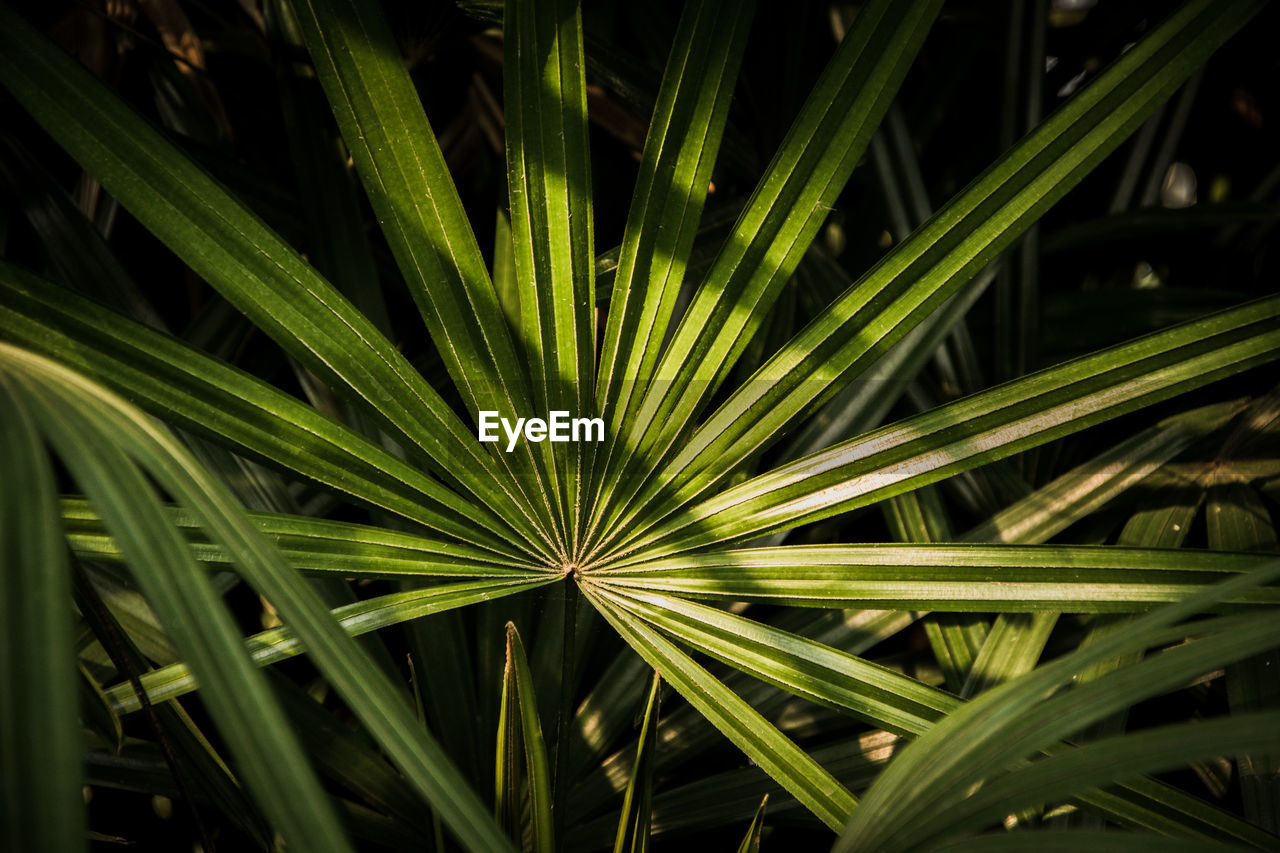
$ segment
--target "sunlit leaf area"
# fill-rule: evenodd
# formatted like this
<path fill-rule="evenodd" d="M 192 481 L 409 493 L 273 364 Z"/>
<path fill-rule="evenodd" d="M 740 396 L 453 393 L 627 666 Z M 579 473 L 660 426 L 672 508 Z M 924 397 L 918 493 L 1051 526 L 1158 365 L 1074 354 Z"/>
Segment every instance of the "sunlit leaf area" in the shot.
<path fill-rule="evenodd" d="M 1280 465 L 1280 8 L 1263 0 L 654 0 L 0 0 L 0 850 L 345 853 L 349 851 L 735 851 L 1172 853 L 1280 849 Z"/>

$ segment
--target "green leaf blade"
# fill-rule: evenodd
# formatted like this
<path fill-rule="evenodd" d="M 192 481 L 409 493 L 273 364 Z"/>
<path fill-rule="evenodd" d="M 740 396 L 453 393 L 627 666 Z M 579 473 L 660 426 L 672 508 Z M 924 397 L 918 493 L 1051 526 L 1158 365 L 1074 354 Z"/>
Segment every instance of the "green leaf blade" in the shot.
<path fill-rule="evenodd" d="M 409 590 L 371 598 L 335 609 L 332 613 L 339 625 L 353 637 L 411 620 L 533 589 L 552 582 L 556 579 L 529 578 L 524 580 L 502 581 L 481 581 L 447 584 L 423 590 Z M 307 648 L 287 626 L 265 630 L 246 638 L 245 643 L 255 665 L 264 666 L 307 652 Z M 152 704 L 199 690 L 199 685 L 187 664 L 178 662 L 141 675 L 140 682 Z M 131 684 L 124 682 L 106 689 L 107 697 L 116 713 L 127 714 L 141 709 L 140 699 Z"/>
<path fill-rule="evenodd" d="M 479 578 L 520 580 L 539 575 L 555 579 L 559 574 L 543 572 L 538 566 L 500 558 L 483 549 L 368 525 L 265 512 L 247 514 L 256 528 L 274 542 L 290 565 L 303 573 L 358 578 Z M 63 498 L 62 514 L 70 546 L 83 558 L 118 563 L 123 556 L 96 513 L 83 500 Z M 166 511 L 171 523 L 183 532 L 199 561 L 213 568 L 233 564 L 232 554 L 210 540 L 191 513 L 169 506 Z"/>
<path fill-rule="evenodd" d="M 21 363 L 4 357 L 2 369 L 24 383 L 24 397 L 33 405 L 42 428 L 120 540 L 144 591 L 162 616 L 166 629 L 205 682 L 213 686 L 206 703 L 264 812 L 288 842 L 301 848 L 338 853 L 351 850 L 327 798 L 260 674 L 250 665 L 230 616 L 176 532 L 166 522 L 155 494 L 133 462 L 91 422 L 87 415 L 57 391 L 35 385 L 42 377 L 19 373 Z"/>
<path fill-rule="evenodd" d="M 111 443 L 103 444 L 101 432 L 89 431 L 108 451 L 117 443 L 125 445 L 167 491 L 176 496 L 202 523 L 212 539 L 230 552 L 240 573 L 269 600 L 327 678 L 417 790 L 429 801 L 464 846 L 472 850 L 505 850 L 510 846 L 437 742 L 419 725 L 403 696 L 333 618 L 317 594 L 259 534 L 229 491 L 142 413 L 114 395 L 61 366 L 10 347 L 3 347 L 4 356 L 38 381 L 55 389 L 66 406 L 103 432 L 110 430 Z M 170 547 L 200 575 L 194 586 L 209 585 L 178 533 L 169 526 L 157 503 L 153 530 L 164 530 L 160 541 L 181 543 Z M 201 624 L 190 602 L 180 598 L 174 604 L 192 624 Z M 235 652 L 223 650 L 254 672 L 236 637 Z M 235 691 L 224 688 L 213 692 L 215 699 L 234 704 Z M 98 477 L 96 481 L 114 489 L 112 477 Z M 199 653 L 200 635 L 188 643 Z M 127 505 L 128 491 L 113 498 Z M 282 816 L 291 817 L 287 807 L 280 806 Z M 77 445 L 63 442 L 64 453 Z M 252 682 L 259 675 L 242 676 Z M 305 849 L 327 849 L 322 844 Z M 101 513 L 105 503 L 94 506 Z M 287 785 L 272 790 L 289 790 Z"/>
<path fill-rule="evenodd" d="M 657 738 L 661 677 L 655 670 L 647 698 L 638 743 L 636 757 L 624 796 L 614 843 L 614 853 L 647 853 L 651 828 L 652 814 L 654 755 L 657 745 Z"/>
<path fill-rule="evenodd" d="M 507 162 L 516 273 L 521 284 L 522 326 L 534 373 L 535 405 L 581 413 L 588 411 L 594 374 L 594 251 L 581 13 L 576 0 L 515 0 L 505 4 L 504 39 Z"/>
<path fill-rule="evenodd" d="M 846 546 L 824 545 L 732 550 L 681 555 L 600 573 L 601 579 L 616 587 L 727 601 L 748 601 L 814 607 L 853 607 L 960 612 L 1119 612 L 1149 609 L 1159 603 L 1176 601 L 1231 574 L 1247 573 L 1267 563 L 1266 556 L 1241 553 L 1089 546 L 884 545 Z M 1226 603 L 1262 606 L 1279 603 L 1277 590 L 1266 586 Z"/>
<path fill-rule="evenodd" d="M 520 636 L 513 623 L 507 623 L 507 659 L 503 679 L 501 716 L 499 720 L 495 810 L 510 836 L 518 842 L 525 836 L 522 818 L 524 794 L 528 796 L 531 836 L 535 853 L 555 853 L 550 767 L 539 715 L 532 675 Z"/>
<path fill-rule="evenodd" d="M 684 6 L 653 114 L 614 277 L 597 383 L 597 408 L 607 422 L 619 429 L 652 375 L 696 237 L 711 174 L 728 117 L 730 100 L 745 47 L 755 3 L 706 0 Z M 607 458 L 599 462 L 601 473 L 608 463 Z"/>
<path fill-rule="evenodd" d="M 167 419 L 265 462 L 285 467 L 356 498 L 454 536 L 499 550 L 509 550 L 510 528 L 487 509 L 475 506 L 427 475 L 290 396 L 249 375 L 176 340 L 83 299 L 58 291 L 38 278 L 0 262 L 0 327 L 11 340 L 75 367 Z M 481 533 L 476 524 L 500 535 Z"/>
<path fill-rule="evenodd" d="M 724 380 L 798 263 L 870 140 L 941 5 L 937 0 L 910 0 L 906 2 L 873 2 L 860 12 L 854 27 L 841 42 L 676 330 L 635 410 L 619 413 L 622 447 L 611 455 L 613 472 L 630 470 L 630 488 L 614 498 L 613 521 L 644 481 L 645 466 L 658 463 Z"/>
<path fill-rule="evenodd" d="M 881 358 L 891 346 L 928 317 L 1094 167 L 1152 112 L 1219 45 L 1262 7 L 1254 0 L 1226 3 L 1197 0 L 1182 7 L 1007 154 L 874 267 L 774 357 L 701 426 L 673 458 L 666 474 L 651 485 L 642 501 L 662 492 L 669 502 L 694 499 Z"/>
<path fill-rule="evenodd" d="M 633 614 L 623 600 L 597 585 L 586 584 L 583 590 L 604 616 L 633 648 L 695 707 L 755 762 L 829 826 L 842 825 L 855 808 L 856 800 L 837 780 L 734 693 L 730 691 L 691 658 Z"/>
<path fill-rule="evenodd" d="M 15 850 L 86 850 L 86 828 L 81 790 L 83 775 L 71 608 L 70 570 L 57 519 L 53 471 L 37 432 L 34 417 L 7 376 L 0 372 L 0 470 L 5 471 L 6 487 L 0 491 L 0 626 L 5 640 L 0 644 L 0 809 L 4 847 Z"/>
<path fill-rule="evenodd" d="M 310 0 L 297 4 L 298 18 L 316 69 L 396 260 L 452 374 L 471 410 L 511 406 L 525 401 L 524 379 L 477 244 L 435 138 L 401 58 L 394 36 L 376 5 L 360 0 Z"/>
<path fill-rule="evenodd" d="M 637 532 L 627 551 L 662 549 L 669 552 L 722 541 L 739 540 L 825 517 L 901 493 L 1071 433 L 1276 358 L 1280 353 L 1280 298 L 1269 297 L 1041 371 L 872 432 L 757 477 L 681 513 L 643 538 Z"/>
<path fill-rule="evenodd" d="M 768 800 L 767 793 L 762 799 L 759 807 L 748 828 L 747 832 L 738 848 L 737 853 L 759 853 L 761 846 L 761 838 L 764 826 L 763 820 Z"/>
<path fill-rule="evenodd" d="M 156 236 L 303 365 L 369 411 L 408 451 L 445 465 L 464 458 L 470 464 L 450 466 L 460 481 L 487 501 L 506 508 L 532 541 L 540 538 L 510 493 L 514 487 L 471 432 L 389 341 L 295 251 L 167 139 L 105 89 L 100 81 L 59 50 L 8 7 L 0 11 L 0 79 L 41 125 Z"/>

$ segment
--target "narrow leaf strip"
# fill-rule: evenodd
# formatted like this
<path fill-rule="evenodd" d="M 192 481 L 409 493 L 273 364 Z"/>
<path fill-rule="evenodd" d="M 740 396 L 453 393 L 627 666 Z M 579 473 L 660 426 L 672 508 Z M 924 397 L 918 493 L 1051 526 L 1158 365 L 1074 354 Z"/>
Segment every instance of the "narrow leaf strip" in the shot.
<path fill-rule="evenodd" d="M 555 853 L 549 764 L 529 664 L 515 624 L 508 622 L 506 629 L 507 656 L 503 679 L 501 712 L 499 717 L 495 812 L 512 839 L 518 842 L 524 837 L 524 793 L 528 797 L 534 853 Z"/>
<path fill-rule="evenodd" d="M 503 560 L 481 549 L 373 526 L 273 513 L 248 513 L 248 517 L 261 533 L 271 539 L 291 566 L 306 573 L 336 575 L 344 577 L 386 577 L 403 576 L 464 578 L 527 579 L 531 573 L 545 573 L 545 569 L 533 564 Z M 63 523 L 71 548 L 83 558 L 104 561 L 119 561 L 123 556 L 96 514 L 83 500 L 64 498 L 62 502 Z M 171 523 L 183 532 L 199 562 L 220 566 L 233 563 L 230 553 L 211 541 L 191 513 L 171 506 L 166 510 Z M 562 574 L 546 572 L 554 580 Z"/>
<path fill-rule="evenodd" d="M 533 589 L 557 579 L 535 578 L 520 580 L 490 580 L 450 584 L 384 595 L 336 608 L 332 613 L 339 625 L 353 637 L 427 616 Z M 245 639 L 252 661 L 259 666 L 265 666 L 307 652 L 307 648 L 286 625 L 257 633 Z M 140 680 L 149 700 L 156 703 L 195 691 L 200 687 L 186 663 L 176 663 L 143 674 Z M 142 708 L 137 695 L 128 681 L 109 687 L 105 692 L 114 710 L 122 714 L 131 713 Z"/>
<path fill-rule="evenodd" d="M 11 850 L 86 850 L 84 804 L 81 795 L 83 774 L 73 631 L 70 574 L 57 515 L 53 472 L 31 414 L 9 379 L 0 371 L 0 467 L 6 482 L 0 493 L 0 649 L 0 816 L 0 847 Z"/>
<path fill-rule="evenodd" d="M 666 558 L 600 574 L 611 586 L 726 601 L 753 601 L 793 606 L 845 607 L 972 612 L 1123 612 L 1149 609 L 1155 604 L 1176 601 L 1232 574 L 1247 573 L 1267 563 L 1268 557 L 1243 553 L 1068 545 L 1014 546 L 885 544 L 856 546 L 821 545 L 703 552 Z M 1223 604 L 1273 605 L 1280 603 L 1280 588 L 1264 587 L 1244 592 Z"/>

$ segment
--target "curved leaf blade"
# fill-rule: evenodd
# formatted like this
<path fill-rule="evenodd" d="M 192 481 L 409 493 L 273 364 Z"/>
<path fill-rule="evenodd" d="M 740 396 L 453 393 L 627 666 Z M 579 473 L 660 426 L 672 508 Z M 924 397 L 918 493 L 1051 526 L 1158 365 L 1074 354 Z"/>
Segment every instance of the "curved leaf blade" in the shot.
<path fill-rule="evenodd" d="M 236 566 L 249 582 L 272 603 L 284 621 L 305 646 L 318 667 L 418 791 L 430 802 L 465 847 L 474 850 L 505 850 L 510 846 L 441 748 L 414 717 L 400 692 L 334 620 L 312 587 L 285 564 L 281 556 L 263 540 L 227 489 L 142 413 L 113 394 L 59 365 L 5 345 L 2 350 L 6 361 L 58 396 L 64 407 L 93 422 L 96 436 L 110 430 L 111 446 L 124 445 L 158 482 L 198 517 L 213 539 L 233 554 Z M 166 524 L 157 524 L 166 537 L 174 537 L 186 561 L 196 566 L 178 533 Z M 252 667 L 245 655 L 236 651 L 246 667 Z M 157 506 L 156 518 L 165 521 Z M 127 501 L 127 491 L 116 499 Z"/>
<path fill-rule="evenodd" d="M 0 350 L 0 369 L 22 384 L 24 396 L 46 434 L 122 544 L 140 584 L 159 614 L 175 643 L 210 688 L 205 701 L 260 806 L 288 843 L 302 848 L 326 851 L 351 851 L 330 804 L 289 725 L 272 698 L 264 679 L 250 664 L 232 620 L 204 572 L 198 568 L 181 538 L 167 523 L 154 492 L 134 463 L 85 411 L 44 383 L 45 377 L 30 371 L 7 345 Z"/>
<path fill-rule="evenodd" d="M 82 788 L 83 773 L 72 622 L 70 573 L 57 516 L 54 475 L 32 415 L 12 381 L 0 371 L 0 470 L 5 471 L 6 485 L 0 492 L 0 667 L 0 838 L 7 850 L 82 850 L 87 848 Z"/>

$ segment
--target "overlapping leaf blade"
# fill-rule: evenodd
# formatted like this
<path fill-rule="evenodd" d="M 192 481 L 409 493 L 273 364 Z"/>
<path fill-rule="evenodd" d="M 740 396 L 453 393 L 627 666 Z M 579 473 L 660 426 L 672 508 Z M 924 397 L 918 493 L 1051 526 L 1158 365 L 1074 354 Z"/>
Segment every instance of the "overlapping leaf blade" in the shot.
<path fill-rule="evenodd" d="M 908 849 L 949 820 L 948 807 L 964 800 L 972 789 L 968 783 L 1004 772 L 1013 763 L 1139 699 L 1181 685 L 1189 672 L 1211 669 L 1275 644 L 1280 638 L 1273 612 L 1255 614 L 1234 630 L 1221 631 L 1055 695 L 1054 691 L 1072 681 L 1075 673 L 1124 653 L 1146 648 L 1184 619 L 1238 593 L 1280 577 L 1280 563 L 1271 561 L 1263 567 L 1235 577 L 1145 615 L 1062 658 L 992 690 L 953 713 L 912 744 L 878 781 L 859 812 L 843 833 L 837 850 L 855 850 L 866 844 L 878 849 Z M 894 792 L 907 787 L 930 795 L 909 805 L 894 800 Z"/>
<path fill-rule="evenodd" d="M 700 495 L 870 365 L 995 257 L 1111 151 L 1221 43 L 1257 12 L 1261 4 L 1252 0 L 1225 3 L 1197 0 L 1181 8 L 1006 155 L 885 258 L 763 367 L 708 419 L 651 482 L 641 501 L 663 495 L 657 514 Z"/>
<path fill-rule="evenodd" d="M 709 181 L 728 116 L 731 96 L 744 49 L 754 4 L 708 0 L 685 5 L 659 91 L 614 276 L 600 361 L 596 405 L 614 434 L 624 429 L 635 400 L 645 391 L 676 306 L 676 301 L 698 230 Z M 612 483 L 594 483 L 606 500 Z M 610 459 L 597 459 L 597 473 L 603 473 Z M 619 449 L 610 441 L 609 452 Z"/>
<path fill-rule="evenodd" d="M 471 410 L 528 406 L 526 379 L 514 350 L 478 247 L 433 133 L 399 54 L 397 42 L 376 4 L 357 0 L 306 0 L 295 7 L 318 74 L 394 255 L 455 382 Z"/>
<path fill-rule="evenodd" d="M 152 488 L 127 455 L 92 422 L 90 415 L 41 381 L 46 377 L 28 371 L 19 354 L 7 346 L 0 348 L 0 367 L 7 379 L 21 384 L 24 402 L 33 409 L 42 430 L 101 512 L 135 566 L 135 574 L 180 649 L 210 686 L 209 709 L 260 806 L 289 844 L 319 851 L 351 851 L 328 800 L 282 714 L 270 697 L 266 683 L 248 661 L 233 622 L 204 573 L 196 565 L 180 536 L 168 525 Z"/>
<path fill-rule="evenodd" d="M 491 512 L 465 500 L 425 474 L 292 397 L 231 366 L 87 300 L 56 290 L 41 280 L 6 264 L 0 264 L 0 326 L 7 338 L 70 365 L 128 395 L 134 401 L 184 427 L 234 446 L 238 451 L 287 468 L 354 497 L 449 534 L 499 550 L 509 550 L 503 539 L 476 528 L 509 532 L 510 528 Z"/>
<path fill-rule="evenodd" d="M 597 562 L 570 573 L 623 638 L 747 754 L 832 828 L 854 811 L 854 797 L 751 706 L 763 693 L 737 695 L 679 649 L 678 642 L 815 701 L 914 736 L 964 711 L 955 697 L 807 638 L 684 599 L 701 597 L 801 605 L 991 610 L 984 597 L 997 589 L 997 610 L 1146 609 L 1257 569 L 1257 557 L 1126 549 L 858 547 L 724 550 L 725 546 L 894 496 L 900 509 L 925 508 L 909 490 L 1272 359 L 1280 350 L 1279 302 L 1268 299 L 1031 377 L 840 445 L 705 500 L 718 482 L 904 338 L 938 305 L 1097 162 L 1196 63 L 1262 4 L 1256 0 L 1191 0 L 1074 105 L 1077 116 L 1048 123 L 846 294 L 694 433 L 702 411 L 741 354 L 841 187 L 931 21 L 940 0 L 862 5 L 838 75 L 825 79 L 797 127 L 752 201 L 660 365 L 657 357 L 696 227 L 747 25 L 731 4 L 710 0 L 688 6 L 671 56 L 613 289 L 601 376 L 595 377 L 592 243 L 581 25 L 571 0 L 508 3 L 506 46 L 516 276 L 504 280 L 536 297 L 500 305 L 392 34 L 373 0 L 302 0 L 314 56 L 392 249 L 468 409 L 602 408 L 610 414 L 610 454 L 594 460 L 554 453 L 491 454 L 362 317 L 204 176 L 114 105 L 82 117 L 39 99 L 70 100 L 73 75 L 40 44 L 0 61 L 0 73 L 75 155 L 106 167 L 148 224 L 205 276 L 232 262 L 215 283 L 307 366 L 369 410 L 413 458 L 446 479 L 445 487 L 285 397 L 211 360 L 136 334 L 111 316 L 25 290 L 21 310 L 0 307 L 5 330 L 128 391 L 141 389 L 154 410 L 184 426 L 216 422 L 223 441 L 469 543 L 462 545 L 355 525 L 270 515 L 228 515 L 224 492 L 192 497 L 197 512 L 147 505 L 150 524 L 207 566 L 237 565 L 303 626 L 250 638 L 259 664 L 316 646 L 317 663 L 406 773 L 471 848 L 505 847 L 438 752 L 414 740 L 387 685 L 362 677 L 340 631 L 286 571 L 378 577 L 410 574 L 479 580 L 371 599 L 333 613 L 350 634 L 559 580 L 536 563 L 569 564 L 585 531 Z M 1121 821 L 1170 833 L 1217 834 L 1259 844 L 1263 833 L 1172 788 L 1144 779 L 1079 797 Z M 63 501 L 71 544 L 83 555 L 114 562 L 126 554 L 82 501 Z M 173 493 L 206 486 L 206 480 L 153 455 L 165 436 L 118 421 Z M 1038 759 L 1043 776 L 1078 761 L 1073 789 L 1097 783 L 1097 749 Z M 1216 640 L 1260 624 L 1248 615 L 1205 620 L 1189 630 Z M 1239 586 L 1215 608 L 1275 604 L 1276 588 Z M 181 664 L 152 675 L 157 699 L 195 688 Z M 532 839 L 550 850 L 547 784 L 540 785 Z M 1062 513 L 1011 536 L 1042 540 L 1076 516 Z M 1258 719 L 1247 733 L 1216 732 L 1216 743 L 1270 744 Z M 533 694 L 528 669 L 511 672 L 511 696 Z M 1169 684 L 1194 668 L 1176 656 L 1162 671 Z M 110 690 L 118 711 L 137 705 L 130 687 Z M 532 391 L 520 360 L 521 337 L 534 357 Z M 142 153 L 159 157 L 158 176 L 141 174 Z M 502 312 L 519 302 L 527 321 L 509 325 Z M 565 672 L 561 714 L 570 707 L 573 679 Z M 998 538 L 1004 513 L 978 532 Z M 353 812 L 367 833 L 382 818 Z M 277 538 L 281 552 L 262 547 L 258 534 Z M 1138 476 L 1132 468 L 1098 502 Z M 1149 451 L 1154 459 L 1195 430 Z M 540 621 L 558 634 L 557 614 Z"/>
<path fill-rule="evenodd" d="M 911 736 L 927 732 L 957 712 L 964 703 L 957 697 L 887 668 L 783 630 L 713 608 L 669 596 L 620 590 L 614 598 L 660 631 L 756 677 L 811 700 L 856 715 L 880 727 Z M 1146 779 L 1130 780 L 1117 787 L 1078 793 L 1076 799 L 1127 824 L 1174 834 L 1204 837 L 1232 837 L 1258 845 L 1268 834 L 1245 822 L 1161 782 Z M 1201 623 L 1195 633 L 1225 637 L 1271 618 L 1265 613 Z M 1196 600 L 1209 602 L 1232 597 L 1235 591 L 1219 586 L 1196 593 Z M 1173 641 L 1187 636 L 1188 629 L 1179 627 L 1151 639 L 1153 643 Z M 1252 575 L 1238 575 L 1229 582 L 1240 591 L 1261 581 Z"/>
<path fill-rule="evenodd" d="M 249 513 L 248 518 L 262 534 L 270 538 L 290 565 L 303 572 L 357 578 L 393 577 L 526 579 L 532 577 L 559 578 L 559 573 L 549 573 L 537 566 L 499 558 L 482 549 L 373 526 L 273 513 Z M 122 555 L 96 514 L 83 500 L 64 498 L 62 502 L 63 525 L 72 549 L 84 558 L 102 561 L 119 561 Z M 185 534 L 198 560 L 211 566 L 223 566 L 233 562 L 233 556 L 208 538 L 193 515 L 178 508 L 168 508 L 169 522 Z"/>
<path fill-rule="evenodd" d="M 554 853 L 555 847 L 549 762 L 538 713 L 538 705 L 528 661 L 516 627 L 507 623 L 507 658 L 503 678 L 501 708 L 498 729 L 495 786 L 495 816 L 500 820 L 510 836 L 517 841 L 525 837 L 524 806 L 526 793 L 528 799 L 529 829 L 534 853 Z"/>
<path fill-rule="evenodd" d="M 0 9 L 0 80 L 54 138 L 79 160 L 136 218 L 304 366 L 361 405 L 410 452 L 447 467 L 455 478 L 491 506 L 506 508 L 508 521 L 539 542 L 495 460 L 482 451 L 474 435 L 380 332 L 276 234 L 82 67 L 59 51 L 11 8 Z"/>
<path fill-rule="evenodd" d="M 563 411 L 585 417 L 592 411 L 596 353 L 595 334 L 594 256 L 590 162 L 587 129 L 585 66 L 581 17 L 577 0 L 514 0 L 504 5 L 504 85 L 508 179 L 515 268 L 520 296 L 522 342 L 533 373 L 533 403 L 537 411 Z M 562 553 L 576 555 L 584 458 L 576 443 L 556 453 L 548 442 L 544 462 L 558 509 L 557 532 Z"/>
<path fill-rule="evenodd" d="M 505 5 L 504 44 L 508 179 L 516 276 L 520 284 L 523 343 L 533 363 L 534 401 L 541 408 L 562 408 L 585 413 L 594 374 L 594 259 L 591 222 L 592 213 L 581 14 L 575 0 L 520 0 Z"/>
<path fill-rule="evenodd" d="M 857 801 L 839 782 L 757 712 L 669 641 L 631 614 L 623 603 L 606 590 L 588 583 L 583 590 L 604 616 L 632 647 L 701 713 L 726 735 L 733 743 L 829 826 L 843 822 L 854 809 Z"/>
<path fill-rule="evenodd" d="M 597 515 L 616 521 L 626 504 L 727 375 L 795 267 L 872 136 L 941 4 L 935 0 L 868 3 L 836 51 L 676 330 L 642 398 L 634 409 L 615 413 L 621 449 L 611 453 L 608 476 L 621 476 L 625 490 L 616 492 L 608 515 L 598 506 Z"/>
<path fill-rule="evenodd" d="M 982 792 L 948 815 L 947 836 L 959 835 L 990 824 L 1011 813 L 1068 796 L 1085 787 L 1106 785 L 1143 773 L 1155 773 L 1222 756 L 1246 754 L 1275 754 L 1280 748 L 1280 713 L 1272 711 L 1230 715 L 1207 721 L 1194 721 L 1124 734 L 1042 758 L 984 787 Z"/>
<path fill-rule="evenodd" d="M 376 4 L 367 0 L 316 0 L 298 4 L 299 19 L 318 73 L 391 247 L 440 353 L 470 412 L 497 411 L 511 417 L 529 417 L 534 403 L 523 366 L 477 244 L 435 138 L 399 52 L 395 37 Z M 545 541 L 552 540 L 563 520 L 554 513 L 557 492 L 547 493 L 526 446 L 516 455 L 495 453 L 486 462 L 499 468 L 498 477 L 510 494 L 507 510 L 527 519 Z"/>
<path fill-rule="evenodd" d="M 85 822 L 80 802 L 83 771 L 80 751 L 75 662 L 72 638 L 70 571 L 57 517 L 54 476 L 34 420 L 11 377 L 0 371 L 0 470 L 6 471 L 6 487 L 0 491 L 0 623 L 4 638 L 0 645 L 0 804 L 0 838 L 8 849 L 77 850 L 86 849 Z"/>
<path fill-rule="evenodd" d="M 614 853 L 648 853 L 652 813 L 654 754 L 657 748 L 657 737 L 661 678 L 655 671 L 647 699 L 639 736 L 636 757 L 623 799 L 614 844 Z"/>
<path fill-rule="evenodd" d="M 673 552 L 725 541 L 741 540 L 871 503 L 1066 435 L 1184 391 L 1269 361 L 1280 355 L 1280 298 L 1269 297 L 1066 363 L 955 402 L 845 442 L 734 487 L 679 514 L 642 538 L 637 533 L 626 551 Z"/>
<path fill-rule="evenodd" d="M 99 386 L 56 364 L 4 345 L 5 364 L 57 397 L 60 409 L 93 427 L 80 426 L 79 433 L 107 449 L 121 445 L 197 517 L 213 539 L 232 554 L 238 570 L 269 600 L 309 652 L 313 660 L 418 791 L 429 800 L 455 834 L 470 850 L 506 849 L 507 843 L 441 748 L 415 720 L 401 695 L 344 632 L 303 579 L 287 567 L 279 553 L 268 545 L 227 491 L 142 413 Z M 171 527 L 157 505 L 152 513 L 156 542 L 165 542 L 176 557 L 196 567 L 179 533 Z M 183 596 L 189 584 L 182 584 L 165 591 L 192 625 L 201 623 Z M 218 661 L 229 655 L 253 670 L 236 637 L 235 650 L 228 650 L 224 636 L 222 651 L 205 662 L 210 671 L 217 672 Z M 321 822 L 310 828 L 303 819 L 294 823 L 305 838 L 315 829 L 319 837 L 338 837 L 336 830 Z M 235 691 L 224 685 L 213 693 L 215 700 L 235 706 Z M 126 465 L 110 476 L 98 475 L 98 483 L 111 490 L 115 473 L 128 477 Z M 207 579 L 189 580 L 190 590 L 207 589 Z M 113 500 L 126 505 L 128 491 L 112 492 Z M 80 453 L 87 470 L 94 471 L 92 454 Z M 189 644 L 200 652 L 200 633 L 189 635 Z M 73 440 L 59 445 L 64 454 L 77 446 Z M 149 567 L 157 563 L 157 556 L 144 550 Z M 56 415 L 44 421 L 46 431 L 58 423 Z M 239 678 L 253 680 L 258 674 L 243 675 Z M 94 508 L 105 514 L 104 502 Z M 281 817 L 292 814 L 281 806 Z M 318 843 L 312 849 L 327 849 Z"/>
<path fill-rule="evenodd" d="M 398 592 L 363 600 L 334 610 L 332 615 L 345 631 L 354 636 L 454 609 L 534 589 L 552 581 L 544 578 L 516 579 L 450 583 L 421 590 Z M 151 702 L 157 702 L 187 694 L 200 688 L 188 665 L 179 661 L 144 674 L 138 679 Z M 306 648 L 286 625 L 261 632 L 245 639 L 254 664 L 264 666 L 307 652 Z M 130 713 L 141 709 L 140 700 L 132 685 L 126 682 L 109 687 L 105 693 L 117 713 Z"/>

